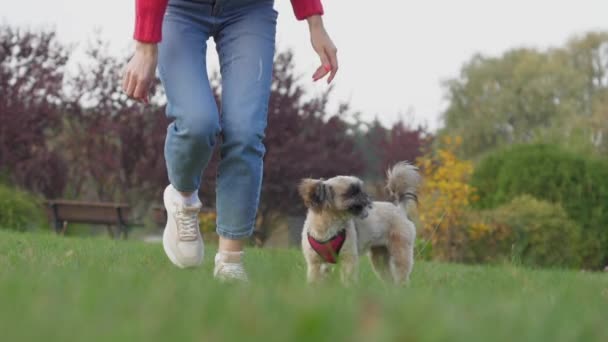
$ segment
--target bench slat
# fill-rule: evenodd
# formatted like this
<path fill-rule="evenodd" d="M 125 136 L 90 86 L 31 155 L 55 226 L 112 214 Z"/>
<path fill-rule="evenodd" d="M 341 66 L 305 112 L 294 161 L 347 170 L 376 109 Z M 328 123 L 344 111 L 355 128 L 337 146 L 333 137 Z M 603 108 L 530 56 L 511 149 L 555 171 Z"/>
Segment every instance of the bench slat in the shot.
<path fill-rule="evenodd" d="M 109 224 L 129 224 L 130 207 L 128 205 L 111 203 L 95 203 L 71 201 L 62 201 L 47 201 L 47 212 L 52 219 L 59 221 L 66 221 L 74 223 Z"/>
<path fill-rule="evenodd" d="M 68 205 L 81 206 L 94 207 L 115 208 L 119 207 L 124 208 L 131 207 L 126 203 L 101 202 L 80 201 L 70 200 L 64 200 L 58 199 L 56 200 L 49 200 L 45 202 L 48 204 Z"/>

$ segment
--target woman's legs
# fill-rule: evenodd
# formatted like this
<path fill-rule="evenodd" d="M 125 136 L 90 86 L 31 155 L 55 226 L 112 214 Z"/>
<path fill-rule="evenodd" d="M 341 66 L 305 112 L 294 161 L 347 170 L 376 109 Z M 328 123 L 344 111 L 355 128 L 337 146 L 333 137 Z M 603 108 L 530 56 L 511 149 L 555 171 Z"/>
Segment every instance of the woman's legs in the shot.
<path fill-rule="evenodd" d="M 224 241 L 219 246 L 228 250 L 240 250 L 238 241 L 251 235 L 253 231 L 259 200 L 263 173 L 263 159 L 265 148 L 262 142 L 267 121 L 268 102 L 271 88 L 277 14 L 273 7 L 273 1 L 259 1 L 233 10 L 227 9 L 222 15 L 223 26 L 214 37 L 220 61 L 222 80 L 222 102 L 221 113 L 222 143 L 216 193 L 216 202 L 218 214 L 217 231 Z"/>
<path fill-rule="evenodd" d="M 163 24 L 163 39 L 159 47 L 159 73 L 168 98 L 167 115 L 174 120 L 168 127 L 165 145 L 165 157 L 171 185 L 164 192 L 164 202 L 168 216 L 168 221 L 163 234 L 163 246 L 167 255 L 174 264 L 180 267 L 198 266 L 203 260 L 203 244 L 198 225 L 198 216 L 201 205 L 196 194 L 200 184 L 201 174 L 211 155 L 220 129 L 217 106 L 209 84 L 206 68 L 206 42 L 211 34 L 213 23 L 211 16 L 211 5 L 189 1 L 171 0 Z"/>
<path fill-rule="evenodd" d="M 220 126 L 222 135 L 221 155 L 217 183 L 217 230 L 220 237 L 219 253 L 216 257 L 216 276 L 235 278 L 245 274 L 240 263 L 242 240 L 250 236 L 253 230 L 260 194 L 263 170 L 262 161 L 265 150 L 262 141 L 265 131 L 272 72 L 277 14 L 271 1 L 238 0 L 209 3 L 191 1 L 171 0 L 165 19 L 159 57 L 159 70 L 168 98 L 167 115 L 175 120 L 168 128 L 165 149 L 169 177 L 172 185 L 165 192 L 165 203 L 169 217 L 163 241 L 169 258 L 179 267 L 198 265 L 193 256 L 198 248 L 202 259 L 202 243 L 198 230 L 196 240 L 191 237 L 197 218 L 194 214 L 197 203 L 188 202 L 178 191 L 185 195 L 198 190 L 201 174 L 211 155 Z M 221 125 L 209 83 L 205 64 L 206 40 L 210 35 L 214 35 L 221 64 L 222 84 Z"/>
<path fill-rule="evenodd" d="M 206 64 L 206 43 L 210 35 L 213 24 L 209 19 L 210 5 L 184 1 L 171 1 L 163 25 L 163 39 L 159 47 L 159 72 L 168 99 L 167 114 L 173 121 L 168 127 L 165 146 L 165 155 L 170 183 L 178 190 L 185 193 L 196 192 L 200 185 L 201 173 L 211 157 L 217 136 L 220 130 L 217 106 L 208 79 Z M 197 13 L 192 16 L 189 12 Z"/>

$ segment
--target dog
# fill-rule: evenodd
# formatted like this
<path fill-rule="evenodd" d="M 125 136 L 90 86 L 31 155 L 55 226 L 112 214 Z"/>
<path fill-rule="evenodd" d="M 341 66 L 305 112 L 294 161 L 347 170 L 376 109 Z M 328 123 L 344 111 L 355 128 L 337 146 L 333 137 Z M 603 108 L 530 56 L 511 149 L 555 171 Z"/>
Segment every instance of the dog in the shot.
<path fill-rule="evenodd" d="M 410 218 L 412 210 L 416 209 L 418 188 L 422 180 L 417 167 L 407 162 L 399 162 L 387 171 L 387 189 L 392 202 L 373 202 L 364 189 L 364 182 L 355 176 L 337 176 L 327 180 L 306 178 L 301 181 L 298 188 L 299 193 L 307 209 L 307 213 L 302 233 L 302 250 L 307 266 L 307 281 L 312 284 L 323 280 L 328 272 L 330 264 L 335 264 L 339 261 L 341 281 L 347 286 L 357 281 L 359 256 L 367 252 L 374 271 L 380 279 L 400 285 L 407 284 L 413 267 L 414 259 L 413 251 L 417 228 Z"/>

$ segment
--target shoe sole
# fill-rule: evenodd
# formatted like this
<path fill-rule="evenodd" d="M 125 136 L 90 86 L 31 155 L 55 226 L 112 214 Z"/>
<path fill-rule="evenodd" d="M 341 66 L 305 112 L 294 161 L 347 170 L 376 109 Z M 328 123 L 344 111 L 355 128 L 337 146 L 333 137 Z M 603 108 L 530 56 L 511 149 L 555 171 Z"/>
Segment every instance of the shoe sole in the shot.
<path fill-rule="evenodd" d="M 180 268 L 184 268 L 195 267 L 199 266 L 202 262 L 204 255 L 204 246 L 201 255 L 200 261 L 194 264 L 190 265 L 185 265 L 178 261 L 177 257 L 175 255 L 168 246 L 169 244 L 167 240 L 168 239 L 167 230 L 170 218 L 170 214 L 167 208 L 168 208 L 169 201 L 167 197 L 167 190 L 164 191 L 163 198 L 164 205 L 167 213 L 167 222 L 165 228 L 163 232 L 163 248 L 167 256 L 174 265 Z"/>

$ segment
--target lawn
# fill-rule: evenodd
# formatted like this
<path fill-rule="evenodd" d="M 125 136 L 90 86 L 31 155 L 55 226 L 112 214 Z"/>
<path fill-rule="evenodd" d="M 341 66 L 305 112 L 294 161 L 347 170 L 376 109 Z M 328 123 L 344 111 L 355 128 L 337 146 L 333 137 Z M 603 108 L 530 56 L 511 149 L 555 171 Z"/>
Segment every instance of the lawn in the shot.
<path fill-rule="evenodd" d="M 28 233 L 9 233 L 0 230 L 0 341 L 361 341 L 608 341 L 608 274 L 571 271 L 530 270 L 511 266 L 468 266 L 419 261 L 415 266 L 409 288 L 385 286 L 374 278 L 366 260 L 362 260 L 361 283 L 354 288 L 344 289 L 335 281 L 319 287 L 309 287 L 304 282 L 305 265 L 298 251 L 251 249 L 247 252 L 247 265 L 252 282 L 248 285 L 218 284 L 211 276 L 213 249 L 208 247 L 203 268 L 192 270 L 178 270 L 168 263 L 160 246 L 136 241 L 113 241 L 102 238 L 63 238 L 48 234 Z"/>

